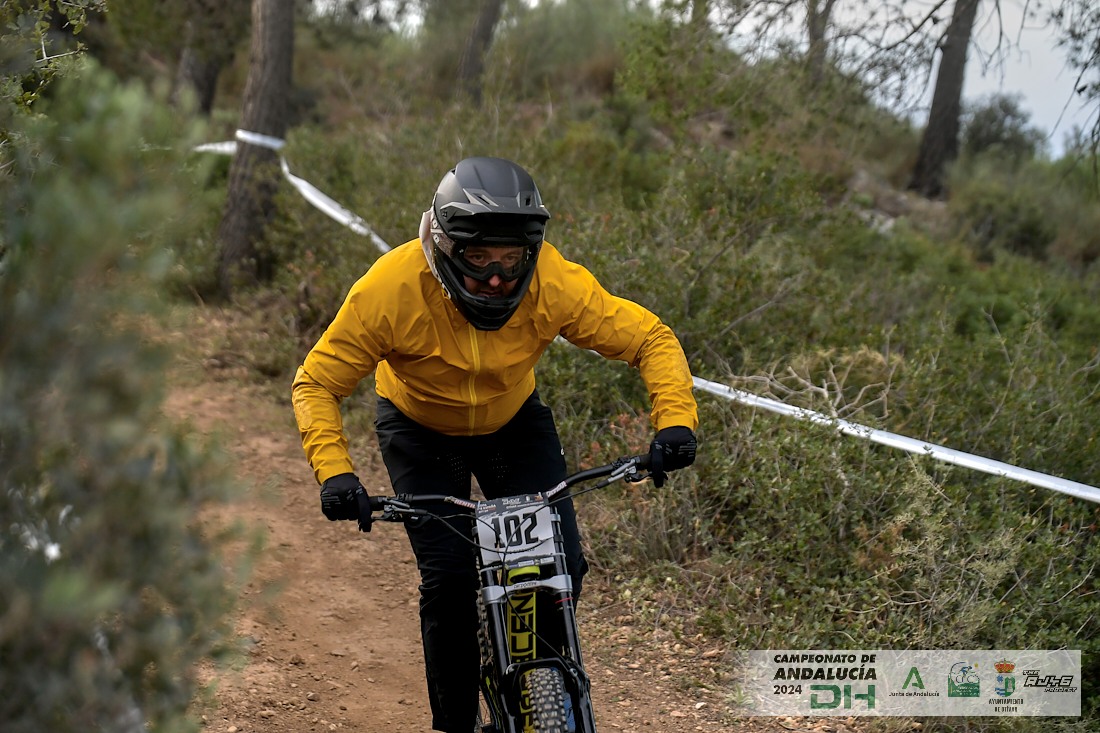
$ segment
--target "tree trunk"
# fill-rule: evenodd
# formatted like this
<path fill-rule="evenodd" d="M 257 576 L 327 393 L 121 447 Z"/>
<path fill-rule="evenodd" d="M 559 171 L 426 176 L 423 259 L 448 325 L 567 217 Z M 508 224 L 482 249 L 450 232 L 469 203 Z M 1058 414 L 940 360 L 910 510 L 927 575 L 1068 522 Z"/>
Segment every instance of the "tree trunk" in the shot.
<path fill-rule="evenodd" d="M 212 110 L 218 78 L 221 70 L 221 61 L 206 58 L 197 50 L 189 43 L 181 53 L 172 95 L 172 104 L 179 105 L 182 96 L 188 91 L 194 92 L 197 110 L 205 117 L 209 117 Z"/>
<path fill-rule="evenodd" d="M 958 156 L 961 104 L 968 50 L 980 0 L 956 0 L 951 21 L 944 41 L 929 118 L 922 137 L 917 160 L 909 188 L 931 198 L 941 197 L 945 193 L 944 179 L 947 165 Z"/>
<path fill-rule="evenodd" d="M 808 43 L 807 61 L 813 90 L 820 90 L 825 76 L 825 70 L 828 54 L 828 45 L 826 37 L 835 0 L 809 0 L 806 4 L 807 37 Z"/>
<path fill-rule="evenodd" d="M 480 104 L 482 97 L 484 60 L 492 41 L 493 33 L 502 11 L 503 0 L 482 0 L 474 25 L 467 39 L 458 72 L 459 85 L 476 104 Z"/>
<path fill-rule="evenodd" d="M 249 0 L 178 0 L 180 6 L 175 15 L 184 17 L 181 49 L 172 94 L 172 103 L 178 104 L 182 95 L 189 92 L 194 93 L 198 110 L 207 117 L 212 109 L 220 72 L 230 64 L 248 27 L 249 19 Z M 180 26 L 178 19 L 174 26 Z"/>
<path fill-rule="evenodd" d="M 277 153 L 270 148 L 238 141 L 237 150 L 230 168 L 226 210 L 218 230 L 220 253 L 218 276 L 221 294 L 228 298 L 238 286 L 254 284 L 270 277 L 271 261 L 256 250 L 272 211 L 274 193 L 281 177 Z M 251 56 L 243 101 L 240 129 L 282 140 L 286 133 L 293 50 L 293 0 L 252 0 L 252 23 Z"/>

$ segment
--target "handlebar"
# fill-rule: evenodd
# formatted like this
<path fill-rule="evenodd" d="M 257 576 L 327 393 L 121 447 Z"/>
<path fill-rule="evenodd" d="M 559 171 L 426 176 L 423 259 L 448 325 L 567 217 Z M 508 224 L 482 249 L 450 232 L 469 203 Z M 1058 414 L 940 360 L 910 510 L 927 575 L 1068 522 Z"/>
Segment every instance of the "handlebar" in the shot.
<path fill-rule="evenodd" d="M 649 469 L 650 458 L 649 454 L 619 458 L 609 464 L 580 471 L 570 475 L 545 493 L 546 498 L 550 499 L 576 484 L 602 478 L 604 480 L 592 486 L 590 490 L 602 488 L 621 479 L 631 483 L 642 481 L 650 476 Z M 403 521 L 409 517 L 426 515 L 428 512 L 415 506 L 416 504 L 439 503 L 447 503 L 472 511 L 478 504 L 474 501 L 453 496 L 440 494 L 403 494 L 395 497 L 375 496 L 368 497 L 371 511 L 381 513 L 374 519 L 394 522 Z"/>

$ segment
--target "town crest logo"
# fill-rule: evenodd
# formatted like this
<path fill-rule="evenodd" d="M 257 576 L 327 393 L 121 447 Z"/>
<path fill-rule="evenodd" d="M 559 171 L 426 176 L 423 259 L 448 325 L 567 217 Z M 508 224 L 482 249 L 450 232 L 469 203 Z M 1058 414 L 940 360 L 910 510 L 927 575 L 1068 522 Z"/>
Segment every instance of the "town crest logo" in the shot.
<path fill-rule="evenodd" d="M 1011 675 L 1015 668 L 1015 664 L 1004 659 L 994 664 L 995 669 L 997 673 L 994 690 L 997 695 L 1004 697 L 1012 695 L 1016 688 L 1016 684 L 1015 677 Z"/>

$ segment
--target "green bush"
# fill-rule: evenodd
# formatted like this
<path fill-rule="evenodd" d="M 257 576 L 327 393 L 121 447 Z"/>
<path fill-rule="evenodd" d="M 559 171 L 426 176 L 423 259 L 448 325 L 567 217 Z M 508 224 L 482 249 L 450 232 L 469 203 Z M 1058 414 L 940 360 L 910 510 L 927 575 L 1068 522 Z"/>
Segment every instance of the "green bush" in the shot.
<path fill-rule="evenodd" d="M 949 208 L 960 229 L 969 241 L 973 242 L 979 259 L 987 262 L 992 260 L 1000 250 L 1029 256 L 1037 259 L 1046 259 L 1048 247 L 1055 241 L 1058 233 L 1057 223 L 1044 203 L 1044 197 L 1032 195 L 1038 192 L 1032 187 L 1020 185 L 1024 182 L 1018 178 L 1013 184 L 1005 180 L 1003 173 L 981 177 L 975 176 L 962 186 L 953 190 Z"/>
<path fill-rule="evenodd" d="M 953 168 L 950 175 L 952 194 L 948 208 L 960 237 L 972 247 L 981 261 L 990 262 L 1002 251 L 1040 259 L 1055 258 L 1055 266 L 1068 266 L 1081 273 L 1100 256 L 1100 241 L 1097 226 L 1100 222 L 1100 208 L 1089 162 L 1083 159 L 1068 159 L 1052 163 L 1042 160 L 1023 162 L 995 146 L 985 153 L 961 159 Z"/>
<path fill-rule="evenodd" d="M 1000 94 L 996 94 L 967 109 L 963 121 L 962 149 L 967 156 L 975 156 L 990 152 L 994 152 L 1018 163 L 1033 159 L 1043 149 L 1045 134 L 1041 129 L 1029 126 L 1030 114 L 1021 107 L 1020 97 Z"/>
<path fill-rule="evenodd" d="M 2 198 L 0 280 L 0 513 L 6 520 L 0 536 L 0 685 L 5 691 L 0 710 L 5 732 L 114 730 L 143 723 L 160 731 L 196 730 L 185 714 L 195 691 L 195 662 L 227 648 L 229 595 L 215 537 L 198 524 L 197 511 L 208 502 L 226 497 L 230 480 L 221 461 L 186 432 L 165 422 L 160 409 L 167 354 L 156 344 L 152 291 L 168 270 L 165 244 L 183 233 L 186 192 L 177 184 L 178 162 L 173 151 L 181 137 L 170 116 L 137 87 L 122 87 L 103 73 L 90 69 L 58 84 L 45 116 L 16 116 L 16 145 L 0 183 Z"/>

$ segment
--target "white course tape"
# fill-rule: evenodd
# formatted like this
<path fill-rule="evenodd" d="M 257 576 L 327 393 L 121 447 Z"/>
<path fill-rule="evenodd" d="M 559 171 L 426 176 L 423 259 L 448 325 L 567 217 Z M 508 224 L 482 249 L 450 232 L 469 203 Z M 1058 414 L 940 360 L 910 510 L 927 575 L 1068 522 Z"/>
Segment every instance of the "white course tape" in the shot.
<path fill-rule="evenodd" d="M 281 158 L 281 166 L 285 176 L 292 185 L 298 190 L 309 203 L 333 219 L 341 223 L 358 234 L 370 237 L 375 246 L 383 253 L 388 252 L 391 248 L 383 239 L 372 230 L 362 218 L 346 209 L 307 181 L 292 174 L 285 159 Z"/>
<path fill-rule="evenodd" d="M 286 158 L 280 155 L 280 166 L 285 177 L 308 202 L 323 213 L 360 235 L 370 237 L 375 246 L 383 253 L 388 252 L 391 248 L 362 218 L 345 208 L 307 181 L 291 173 Z M 198 152 L 207 152 L 225 155 L 235 155 L 237 148 L 237 141 L 277 151 L 284 147 L 286 141 L 274 137 L 239 129 L 235 133 L 236 141 L 209 143 L 196 146 L 194 150 Z"/>
<path fill-rule="evenodd" d="M 270 149 L 276 152 L 285 146 L 285 140 L 270 136 L 241 129 L 237 129 L 235 133 L 236 140 L 249 144 Z"/>
<path fill-rule="evenodd" d="M 1018 467 L 999 461 L 978 456 L 942 446 L 917 440 L 896 434 L 834 418 L 802 408 L 795 407 L 721 384 L 694 377 L 694 384 L 697 389 L 722 397 L 798 419 L 832 427 L 840 433 L 921 455 L 926 455 L 940 461 L 1031 484 L 1090 501 L 1100 503 L 1100 488 Z"/>
<path fill-rule="evenodd" d="M 237 145 L 236 141 L 224 141 L 226 142 L 207 143 L 196 146 L 192 149 L 198 152 L 206 152 L 224 155 L 231 155 L 235 154 Z"/>

